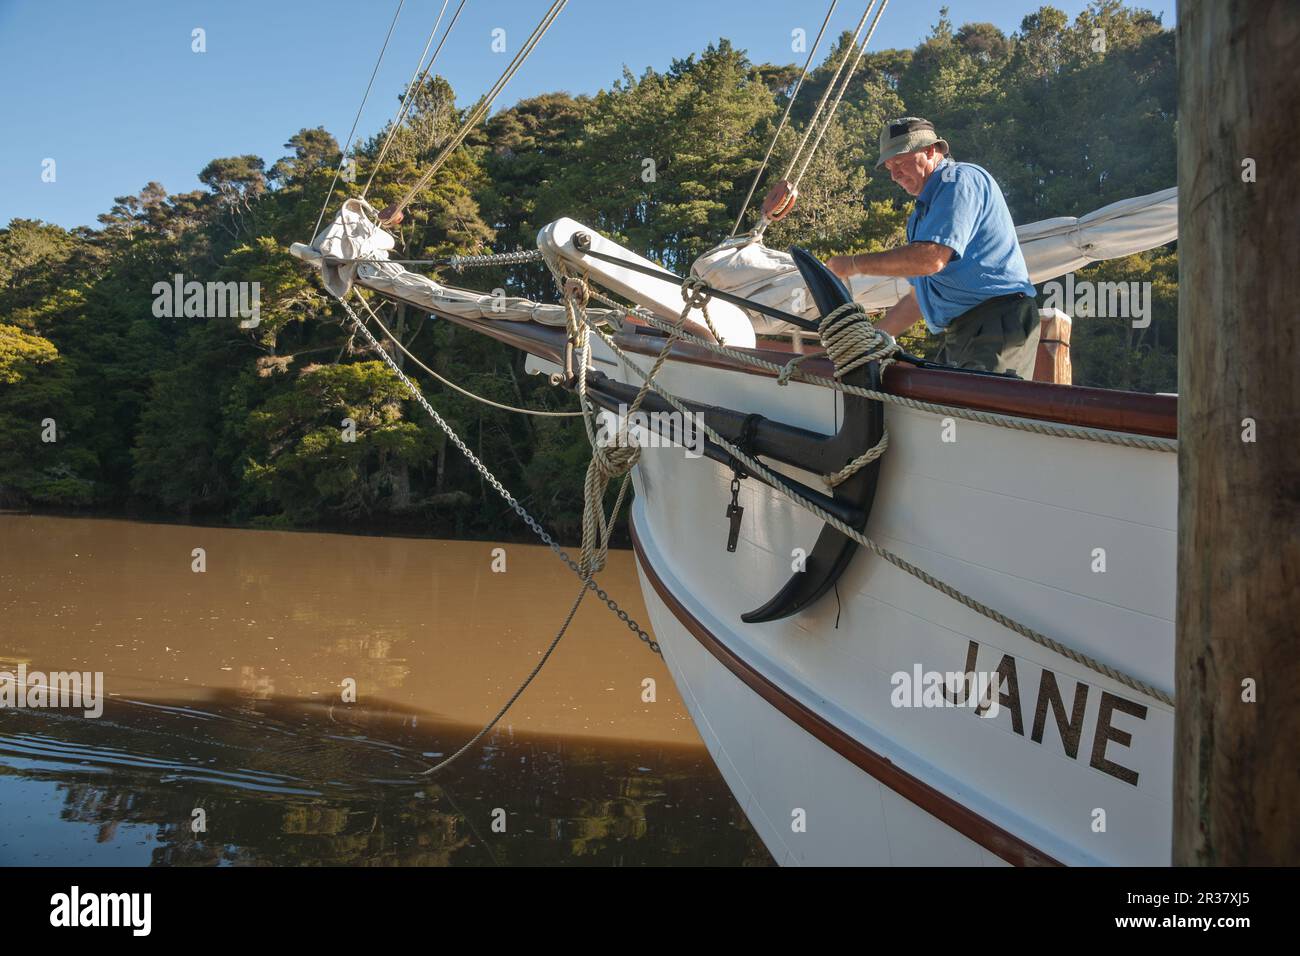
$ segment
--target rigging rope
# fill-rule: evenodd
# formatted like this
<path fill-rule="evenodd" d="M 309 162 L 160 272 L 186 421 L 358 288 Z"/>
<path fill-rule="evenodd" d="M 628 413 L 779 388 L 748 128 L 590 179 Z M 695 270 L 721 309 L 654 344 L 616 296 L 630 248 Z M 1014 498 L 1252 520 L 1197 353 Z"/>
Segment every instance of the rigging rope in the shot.
<path fill-rule="evenodd" d="M 588 568 L 592 546 L 598 531 L 607 538 L 610 532 L 601 509 L 605 491 L 611 478 L 622 476 L 626 485 L 632 468 L 640 459 L 640 446 L 628 443 L 628 431 L 656 376 L 660 371 L 692 310 L 701 309 L 707 315 L 708 294 L 684 282 L 682 289 L 683 307 L 654 362 L 647 378 L 632 402 L 612 446 L 606 448 L 597 439 L 593 429 L 587 387 L 590 321 L 586 311 L 589 287 L 585 278 L 579 278 L 575 288 L 566 289 L 564 281 L 560 283 L 566 306 L 570 339 L 575 348 L 577 391 L 584 414 L 584 423 L 592 454 L 584 484 L 583 549 L 582 567 Z"/>
<path fill-rule="evenodd" d="M 366 183 L 361 192 L 361 198 L 365 198 L 384 159 L 396 132 L 413 102 L 416 91 L 421 88 L 467 1 L 462 0 L 427 66 L 424 66 L 424 58 L 427 53 L 447 8 L 450 0 L 443 0 L 443 5 L 427 40 L 419 61 L 405 92 L 397 115 L 393 121 Z"/>
<path fill-rule="evenodd" d="M 845 54 L 825 90 L 784 173 L 781 178 L 790 181 L 791 174 L 799 160 L 813 130 L 816 126 L 824 108 L 844 68 L 857 45 L 858 38 L 877 1 L 871 0 L 855 30 L 852 42 L 846 47 Z"/>
<path fill-rule="evenodd" d="M 454 753 L 434 766 L 422 772 L 421 776 L 428 776 L 444 768 L 467 752 L 495 726 L 541 671 L 549 659 L 570 625 L 590 585 L 592 568 L 588 566 L 583 574 L 583 584 L 561 626 L 535 666 L 510 697 L 484 727 Z M 625 479 L 620 489 L 608 525 L 601 542 L 602 565 L 604 553 L 608 551 L 609 535 L 623 502 L 628 483 Z"/>
<path fill-rule="evenodd" d="M 365 92 L 355 117 L 346 143 L 341 152 L 339 163 L 335 170 L 331 185 L 312 233 L 313 239 L 318 233 L 325 213 L 330 203 L 349 148 L 375 79 L 384 58 L 388 44 L 405 1 L 399 0 L 399 2 Z"/>
<path fill-rule="evenodd" d="M 832 121 L 839 104 L 851 81 L 852 77 L 864 55 L 881 17 L 888 4 L 888 0 L 882 0 L 867 35 L 858 49 L 857 55 L 846 75 L 819 131 L 817 136 L 803 161 L 803 164 L 792 182 L 793 187 L 797 188 Z M 856 33 L 855 44 L 846 51 L 846 59 L 856 45 Z M 871 9 L 869 5 L 867 12 L 869 14 Z"/>
<path fill-rule="evenodd" d="M 829 21 L 839 1 L 831 0 L 830 6 L 796 83 L 783 114 L 738 214 L 737 218 L 729 237 L 734 237 L 738 231 L 746 211 L 763 174 L 766 169 L 778 140 L 788 121 L 792 108 L 810 68 L 811 63 L 819 47 Z"/>
<path fill-rule="evenodd" d="M 597 568 L 604 566 L 608 550 L 610 537 L 630 483 L 629 476 L 625 476 L 609 518 L 601 514 L 599 543 L 589 548 L 585 539 L 582 564 L 577 564 L 566 554 L 470 450 L 459 436 L 433 408 L 413 381 L 405 374 L 344 299 L 336 296 L 357 329 L 417 401 L 469 461 L 529 526 L 582 580 L 582 587 L 562 625 L 534 668 L 505 703 L 482 729 L 452 755 L 420 774 L 430 775 L 444 768 L 467 752 L 495 726 L 541 671 L 567 630 L 587 590 L 594 590 L 610 609 L 657 654 L 662 654 L 659 645 L 604 591 L 597 586 L 593 576 Z"/>
<path fill-rule="evenodd" d="M 583 576 L 583 570 L 472 452 L 461 438 L 430 404 L 416 384 L 404 373 L 345 299 L 335 296 L 356 328 L 418 403 L 483 478 L 525 523 L 535 535 L 561 559 L 579 577 Z M 586 584 L 634 634 L 656 654 L 662 653 L 659 646 L 648 633 L 597 584 L 593 576 Z"/>
<path fill-rule="evenodd" d="M 582 411 L 567 412 L 530 409 L 502 404 L 476 394 L 454 383 L 426 365 L 408 349 L 392 331 L 383 322 L 355 288 L 354 293 L 376 324 L 404 355 L 427 373 L 445 386 L 474 400 L 501 410 L 543 417 L 578 417 L 584 415 Z"/>
<path fill-rule="evenodd" d="M 430 183 L 438 171 L 469 133 L 487 113 L 496 97 L 515 74 L 564 8 L 569 0 L 554 0 L 553 4 L 506 68 L 502 75 L 472 110 L 452 140 L 446 144 L 429 168 L 405 194 L 393 208 L 389 219 L 398 217 L 416 195 Z"/>

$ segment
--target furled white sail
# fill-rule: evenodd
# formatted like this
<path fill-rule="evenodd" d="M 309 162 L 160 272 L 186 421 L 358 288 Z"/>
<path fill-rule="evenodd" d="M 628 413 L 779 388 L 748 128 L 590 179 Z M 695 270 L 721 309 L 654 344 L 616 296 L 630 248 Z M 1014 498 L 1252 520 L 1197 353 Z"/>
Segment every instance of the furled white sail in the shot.
<path fill-rule="evenodd" d="M 1177 237 L 1177 189 L 1172 188 L 1114 203 L 1081 217 L 1057 217 L 1017 227 L 1017 235 L 1033 282 L 1040 283 L 1094 262 L 1129 255 L 1168 243 Z M 767 247 L 748 236 L 729 240 L 702 255 L 692 266 L 692 274 L 718 289 L 809 318 L 816 318 L 816 311 L 790 255 Z M 855 300 L 870 309 L 883 309 L 893 305 L 911 290 L 905 279 L 856 275 L 848 283 Z M 785 333 L 793 327 L 751 311 L 756 331 L 768 333 Z"/>
<path fill-rule="evenodd" d="M 565 309 L 562 305 L 537 303 L 525 298 L 491 294 L 445 286 L 424 275 L 407 270 L 400 264 L 389 261 L 389 252 L 395 245 L 394 238 L 380 227 L 376 211 L 363 198 L 352 198 L 345 202 L 334 220 L 309 245 L 294 243 L 290 250 L 294 256 L 319 268 L 325 285 L 334 294 L 345 297 L 355 284 L 434 313 L 464 318 L 515 321 L 532 321 L 547 325 L 564 326 L 566 321 Z M 588 309 L 589 314 L 604 315 L 604 310 Z"/>

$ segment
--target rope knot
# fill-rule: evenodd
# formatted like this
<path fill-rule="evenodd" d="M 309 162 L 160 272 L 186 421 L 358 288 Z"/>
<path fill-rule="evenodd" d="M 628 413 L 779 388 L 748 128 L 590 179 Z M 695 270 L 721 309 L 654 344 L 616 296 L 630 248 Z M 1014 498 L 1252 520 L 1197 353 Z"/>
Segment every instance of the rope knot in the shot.
<path fill-rule="evenodd" d="M 704 311 L 710 299 L 710 295 L 704 280 L 694 276 L 688 276 L 683 282 L 681 289 L 681 295 L 684 303 L 690 308 Z"/>
<path fill-rule="evenodd" d="M 684 323 L 692 309 L 698 309 L 702 314 L 704 323 L 719 344 L 725 345 L 725 341 L 718 332 L 709 314 L 708 307 L 711 295 L 704 280 L 694 276 L 689 276 L 682 281 L 681 294 L 684 303 L 684 307 L 679 320 L 679 324 Z"/>
<path fill-rule="evenodd" d="M 585 277 L 575 276 L 565 277 L 563 291 L 565 298 L 579 308 L 585 308 L 590 300 L 590 288 Z"/>
<path fill-rule="evenodd" d="M 805 353 L 796 356 L 789 360 L 782 368 L 777 377 L 777 385 L 784 386 L 788 385 L 790 377 L 801 363 L 813 353 Z"/>

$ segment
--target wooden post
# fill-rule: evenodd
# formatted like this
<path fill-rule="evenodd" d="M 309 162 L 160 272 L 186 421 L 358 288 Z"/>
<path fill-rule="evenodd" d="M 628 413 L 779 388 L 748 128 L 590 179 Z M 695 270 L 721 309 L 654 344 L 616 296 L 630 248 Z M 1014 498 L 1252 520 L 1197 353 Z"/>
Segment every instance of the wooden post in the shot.
<path fill-rule="evenodd" d="M 1179 512 L 1173 863 L 1181 865 L 1300 864 L 1300 333 L 1300 178 L 1297 174 L 1300 84 L 1294 53 L 1300 45 L 1300 5 L 1291 0 L 1181 0 L 1178 10 L 1179 362 Z"/>
<path fill-rule="evenodd" d="M 1040 310 L 1040 337 L 1033 376 L 1033 381 L 1072 385 L 1072 365 L 1070 357 L 1070 345 L 1072 322 L 1069 316 L 1057 309 Z"/>

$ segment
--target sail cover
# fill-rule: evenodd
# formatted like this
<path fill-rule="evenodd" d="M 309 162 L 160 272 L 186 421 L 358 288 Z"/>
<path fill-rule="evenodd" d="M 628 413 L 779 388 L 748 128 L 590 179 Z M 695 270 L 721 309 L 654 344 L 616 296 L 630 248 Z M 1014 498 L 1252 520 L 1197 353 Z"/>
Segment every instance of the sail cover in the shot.
<path fill-rule="evenodd" d="M 1156 193 L 1115 202 L 1082 217 L 1059 217 L 1019 226 L 1016 233 L 1032 280 L 1036 285 L 1094 262 L 1129 255 L 1166 244 L 1177 238 L 1177 189 L 1171 188 Z M 813 319 L 817 313 L 790 254 L 768 248 L 752 237 L 741 236 L 717 246 L 697 259 L 690 272 L 715 288 Z M 872 310 L 890 307 L 911 291 L 907 279 L 855 275 L 848 283 L 855 301 Z M 790 331 L 794 327 L 756 312 L 748 312 L 758 332 L 778 334 Z"/>
<path fill-rule="evenodd" d="M 460 318 L 515 321 L 534 321 L 545 325 L 562 326 L 566 325 L 566 311 L 563 305 L 537 303 L 524 298 L 491 294 L 445 286 L 424 275 L 409 271 L 400 264 L 389 261 L 389 253 L 395 246 L 394 238 L 380 227 L 376 211 L 363 198 L 351 198 L 346 201 L 334 221 L 317 235 L 310 246 L 300 243 L 292 244 L 290 251 L 294 256 L 319 267 L 326 289 L 342 298 L 356 285 L 433 313 Z M 615 319 L 607 310 L 588 309 L 587 313 L 594 318 Z"/>

